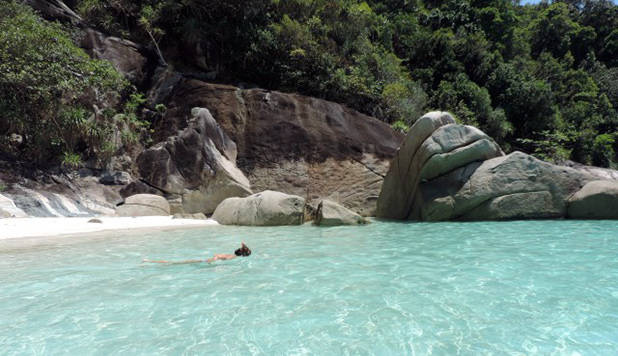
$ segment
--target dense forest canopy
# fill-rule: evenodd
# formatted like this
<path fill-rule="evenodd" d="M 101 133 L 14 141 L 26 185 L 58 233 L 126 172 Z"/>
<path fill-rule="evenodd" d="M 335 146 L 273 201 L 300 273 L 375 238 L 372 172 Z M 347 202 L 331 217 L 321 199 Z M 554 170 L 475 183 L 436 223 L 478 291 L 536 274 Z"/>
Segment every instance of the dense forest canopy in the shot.
<path fill-rule="evenodd" d="M 607 0 L 564 0 L 523 6 L 519 1 L 495 0 L 367 0 L 226 0 L 77 0 L 69 2 L 90 25 L 108 33 L 150 45 L 162 63 L 181 71 L 206 73 L 217 81 L 237 84 L 241 82 L 270 89 L 296 92 L 340 102 L 392 124 L 396 129 L 405 131 L 425 110 L 438 109 L 452 111 L 461 122 L 478 126 L 496 139 L 507 150 L 521 149 L 547 159 L 560 161 L 568 159 L 604 166 L 614 165 L 618 158 L 618 6 Z M 6 27 L 10 20 L 0 18 L 0 24 Z"/>

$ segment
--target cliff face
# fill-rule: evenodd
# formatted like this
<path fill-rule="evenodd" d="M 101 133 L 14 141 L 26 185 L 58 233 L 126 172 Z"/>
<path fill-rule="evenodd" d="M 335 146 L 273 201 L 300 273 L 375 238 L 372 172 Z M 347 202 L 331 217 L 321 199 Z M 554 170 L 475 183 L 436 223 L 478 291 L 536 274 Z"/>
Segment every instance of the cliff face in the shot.
<path fill-rule="evenodd" d="M 384 123 L 335 103 L 294 94 L 288 94 L 257 89 L 244 90 L 233 86 L 212 84 L 167 72 L 161 74 L 155 82 L 160 83 L 150 92 L 150 98 L 167 106 L 166 115 L 155 125 L 156 141 L 162 141 L 187 127 L 192 107 L 207 108 L 225 132 L 237 146 L 237 164 L 249 180 L 253 191 L 274 190 L 301 196 L 310 200 L 328 197 L 363 215 L 374 215 L 375 203 L 390 161 L 394 155 L 403 137 Z"/>
<path fill-rule="evenodd" d="M 167 108 L 164 115 L 154 115 L 153 146 L 140 152 L 142 147 L 129 152 L 119 152 L 105 170 L 94 166 L 87 176 L 90 187 L 86 190 L 97 190 L 104 177 L 128 176 L 114 187 L 114 192 L 126 196 L 137 193 L 153 193 L 165 196 L 178 211 L 211 213 L 221 200 L 229 196 L 241 196 L 266 190 L 274 190 L 301 196 L 309 201 L 329 198 L 365 216 L 374 215 L 376 201 L 389 164 L 403 137 L 384 123 L 338 104 L 305 96 L 255 89 L 244 90 L 233 86 L 211 84 L 162 67 L 155 68 L 158 62 L 146 47 L 120 38 L 110 37 L 92 29 L 62 1 L 34 0 L 27 2 L 45 17 L 72 25 L 82 33 L 80 44 L 92 57 L 109 61 L 117 71 L 147 95 L 150 115 L 157 104 L 164 104 Z M 8 193 L 30 216 L 71 215 L 70 209 L 57 209 L 58 213 L 33 209 L 44 204 L 23 202 L 19 197 L 33 194 L 21 192 L 14 184 L 10 184 Z M 50 186 L 32 181 L 33 191 L 55 191 L 72 199 L 74 178 L 65 182 L 52 182 Z M 214 121 L 205 126 L 191 114 L 194 108 L 208 109 Z M 116 195 L 112 200 L 105 196 L 100 199 L 108 210 L 121 200 Z M 227 148 L 236 146 L 232 156 Z"/>

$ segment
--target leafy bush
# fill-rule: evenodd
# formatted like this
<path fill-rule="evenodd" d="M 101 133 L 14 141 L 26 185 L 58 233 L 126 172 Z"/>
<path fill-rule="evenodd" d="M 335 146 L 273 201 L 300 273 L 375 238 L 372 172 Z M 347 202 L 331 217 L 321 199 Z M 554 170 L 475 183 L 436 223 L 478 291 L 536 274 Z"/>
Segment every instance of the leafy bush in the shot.
<path fill-rule="evenodd" d="M 549 160 L 575 159 L 584 163 L 607 162 L 609 143 L 596 137 L 618 132 L 618 7 L 610 1 L 555 1 L 525 6 L 515 1 L 493 0 L 404 1 L 396 0 L 213 0 L 191 1 L 157 0 L 75 0 L 76 8 L 91 26 L 150 45 L 164 63 L 163 56 L 179 70 L 206 71 L 220 82 L 246 82 L 270 89 L 296 92 L 339 102 L 393 124 L 397 130 L 405 131 L 427 107 L 453 111 L 462 122 L 477 125 L 498 141 L 507 151 L 511 147 L 530 151 Z M 76 112 L 53 116 L 90 127 L 102 127 L 90 119 L 90 107 L 70 93 L 108 92 L 103 90 L 81 91 L 85 87 L 71 84 L 56 89 L 68 94 L 54 106 L 33 107 L 30 114 L 23 112 L 6 116 L 12 118 L 39 117 L 38 126 L 25 137 L 30 147 L 37 147 L 32 132 L 38 130 L 58 130 L 48 118 L 67 106 L 84 110 L 84 116 Z M 30 40 L 8 25 L 16 26 L 14 12 L 0 17 L 5 30 L 0 37 L 12 39 L 0 45 L 5 54 L 7 47 L 42 47 L 45 51 L 27 50 L 44 58 L 71 43 Z M 31 98 L 51 93 L 44 103 L 58 96 L 46 83 L 50 77 L 55 84 L 59 79 L 52 74 L 26 67 L 26 72 L 43 73 L 22 87 Z M 138 123 L 139 112 L 128 107 L 115 123 L 127 141 L 139 140 L 143 128 Z M 74 61 L 66 61 L 67 53 L 61 51 L 59 78 L 66 77 L 70 81 L 83 82 L 94 75 L 74 68 L 68 72 Z M 25 95 L 11 87 L 0 92 L 8 99 L 0 101 L 0 113 L 10 112 L 19 101 L 38 105 L 38 98 L 28 101 L 10 95 Z M 74 129 L 76 137 L 54 134 L 52 151 L 62 153 L 85 136 Z M 51 63 L 33 58 L 24 61 L 32 66 L 49 67 Z M 0 132 L 23 132 L 12 125 L 0 122 Z M 14 66 L 0 74 L 19 76 L 23 68 Z M 38 28 L 61 28 L 36 20 Z M 17 4 L 1 5 L 5 12 Z M 32 92 L 31 87 L 45 87 L 39 92 Z M 114 115 L 104 115 L 109 121 Z"/>
<path fill-rule="evenodd" d="M 605 167 L 609 167 L 611 163 L 615 156 L 614 147 L 616 140 L 616 134 L 602 134 L 595 138 L 592 150 L 592 158 L 593 164 L 598 166 Z"/>
<path fill-rule="evenodd" d="M 0 121 L 0 136 L 15 133 L 22 136 L 24 140 L 20 154 L 23 158 L 42 163 L 54 159 L 66 151 L 69 155 L 63 156 L 72 164 L 77 162 L 72 152 L 95 150 L 91 145 L 98 145 L 105 141 L 105 133 L 110 130 L 111 123 L 102 115 L 95 113 L 95 107 L 104 108 L 113 105 L 127 84 L 108 62 L 89 59 L 85 52 L 76 46 L 61 25 L 45 21 L 36 15 L 30 8 L 14 1 L 0 3 Z"/>

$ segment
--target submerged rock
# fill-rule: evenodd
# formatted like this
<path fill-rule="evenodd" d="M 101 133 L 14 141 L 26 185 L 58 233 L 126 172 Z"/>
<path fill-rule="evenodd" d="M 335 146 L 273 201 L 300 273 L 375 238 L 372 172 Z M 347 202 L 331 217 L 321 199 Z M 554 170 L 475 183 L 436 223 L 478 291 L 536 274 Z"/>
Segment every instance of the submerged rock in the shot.
<path fill-rule="evenodd" d="M 329 200 L 322 200 L 318 206 L 315 215 L 314 224 L 320 226 L 357 225 L 369 223 L 366 219 L 341 205 Z"/>
<path fill-rule="evenodd" d="M 300 225 L 304 222 L 304 212 L 305 200 L 301 197 L 273 191 L 265 191 L 243 198 L 229 198 L 225 200 L 218 206 L 213 215 L 212 218 L 221 224 L 226 225 L 265 226 Z"/>
<path fill-rule="evenodd" d="M 170 216 L 170 206 L 166 199 L 160 196 L 147 194 L 139 194 L 127 198 L 122 206 L 121 204 L 116 210 L 116 215 L 126 217 L 151 216 Z"/>

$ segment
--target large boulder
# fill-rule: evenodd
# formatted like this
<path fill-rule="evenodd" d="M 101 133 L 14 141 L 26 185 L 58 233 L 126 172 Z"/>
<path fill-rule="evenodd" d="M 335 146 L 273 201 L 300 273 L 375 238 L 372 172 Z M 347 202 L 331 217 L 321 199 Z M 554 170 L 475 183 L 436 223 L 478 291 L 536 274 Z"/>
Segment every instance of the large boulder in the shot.
<path fill-rule="evenodd" d="M 170 206 L 166 199 L 160 196 L 147 194 L 138 194 L 129 197 L 125 200 L 124 204 L 119 206 L 116 210 L 116 215 L 124 217 L 153 216 L 170 216 Z"/>
<path fill-rule="evenodd" d="M 225 225 L 264 226 L 299 225 L 304 222 L 304 212 L 305 200 L 301 197 L 273 191 L 266 191 L 243 198 L 229 198 L 223 201 L 217 208 L 211 217 L 219 223 Z"/>
<path fill-rule="evenodd" d="M 238 145 L 237 164 L 250 181 L 254 191 L 273 190 L 305 197 L 314 200 L 331 197 L 346 207 L 364 216 L 374 215 L 376 202 L 388 165 L 403 137 L 386 124 L 336 103 L 304 96 L 257 89 L 246 90 L 230 86 L 207 83 L 199 80 L 180 77 L 171 73 L 162 71 L 155 81 L 160 84 L 148 94 L 159 102 L 164 102 L 168 109 L 163 119 L 158 122 L 155 131 L 160 140 L 186 128 L 186 123 L 183 119 L 188 113 L 188 108 L 197 106 L 208 108 L 226 133 Z"/>
<path fill-rule="evenodd" d="M 568 217 L 575 219 L 618 219 L 618 181 L 591 181 L 585 185 L 582 189 L 575 193 L 568 201 Z"/>
<path fill-rule="evenodd" d="M 436 179 L 421 184 L 417 203 L 414 208 L 422 220 L 431 221 L 454 220 L 492 220 L 566 217 L 567 199 L 590 180 L 591 176 L 567 167 L 556 166 L 520 152 L 515 152 L 509 155 L 467 165 Z"/>
<path fill-rule="evenodd" d="M 411 128 L 404 142 L 392 162 L 377 203 L 377 216 L 382 218 L 397 219 L 412 219 L 417 220 L 421 218 L 418 203 L 419 196 L 418 191 L 419 183 L 434 179 L 465 165 L 504 155 L 499 146 L 489 137 L 481 131 L 471 126 L 458 125 L 450 114 L 445 112 L 431 112 L 418 119 Z"/>
<path fill-rule="evenodd" d="M 455 124 L 453 119 L 448 113 L 434 112 L 424 116 L 413 125 L 391 166 L 378 201 L 378 217 L 385 218 L 430 221 L 531 219 L 548 218 L 618 218 L 618 184 L 614 181 L 599 181 L 599 175 L 603 178 L 613 177 L 610 170 L 601 171 L 592 167 L 574 168 L 547 163 L 520 152 L 514 152 L 506 156 L 492 139 L 476 128 Z"/>
<path fill-rule="evenodd" d="M 352 211 L 334 202 L 325 199 L 320 202 L 317 209 L 314 221 L 314 224 L 320 226 L 329 226 L 352 225 L 366 224 L 369 221 Z"/>
<path fill-rule="evenodd" d="M 208 110 L 196 107 L 192 111 L 188 126 L 177 134 L 143 152 L 137 159 L 139 171 L 143 181 L 150 185 L 167 194 L 180 196 L 184 213 L 198 213 L 211 214 L 220 202 L 229 197 L 243 197 L 252 194 L 249 181 L 235 165 L 236 153 L 236 145 L 221 129 Z"/>

